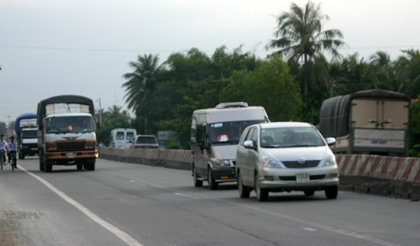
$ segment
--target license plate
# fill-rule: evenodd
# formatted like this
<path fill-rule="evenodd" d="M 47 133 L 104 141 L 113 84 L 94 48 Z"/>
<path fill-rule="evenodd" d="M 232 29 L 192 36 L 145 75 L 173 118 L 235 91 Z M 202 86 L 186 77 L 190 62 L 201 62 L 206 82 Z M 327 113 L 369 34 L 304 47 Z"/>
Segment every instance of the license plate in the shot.
<path fill-rule="evenodd" d="M 77 156 L 77 154 L 75 153 L 68 153 L 65 155 L 69 158 L 73 158 Z"/>
<path fill-rule="evenodd" d="M 296 182 L 299 183 L 308 183 L 310 181 L 309 174 L 296 174 Z"/>

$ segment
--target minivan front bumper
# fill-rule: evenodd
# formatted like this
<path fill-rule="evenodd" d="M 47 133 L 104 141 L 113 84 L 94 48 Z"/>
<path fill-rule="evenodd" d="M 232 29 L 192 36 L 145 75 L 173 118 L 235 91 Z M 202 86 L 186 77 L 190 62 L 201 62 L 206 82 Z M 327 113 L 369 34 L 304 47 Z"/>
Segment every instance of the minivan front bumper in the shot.
<path fill-rule="evenodd" d="M 336 166 L 332 166 L 330 167 L 304 168 L 268 169 L 264 169 L 258 176 L 261 188 L 266 189 L 273 192 L 278 191 L 303 190 L 322 190 L 328 187 L 334 186 L 338 186 L 339 182 L 339 174 Z M 309 181 L 304 183 L 298 183 L 296 176 L 299 174 L 309 174 Z"/>
<path fill-rule="evenodd" d="M 235 182 L 237 181 L 237 177 L 235 167 L 233 166 L 231 167 L 219 167 L 213 168 L 211 169 L 215 182 L 219 183 L 226 182 Z"/>

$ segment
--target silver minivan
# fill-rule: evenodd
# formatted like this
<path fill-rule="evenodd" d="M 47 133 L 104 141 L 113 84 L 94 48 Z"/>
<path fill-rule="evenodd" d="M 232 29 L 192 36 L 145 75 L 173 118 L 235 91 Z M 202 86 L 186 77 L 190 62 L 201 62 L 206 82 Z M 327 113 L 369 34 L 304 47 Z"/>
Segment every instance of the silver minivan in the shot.
<path fill-rule="evenodd" d="M 218 184 L 224 182 L 236 182 L 237 178 L 235 170 L 236 154 L 239 139 L 243 130 L 250 125 L 269 121 L 266 113 L 264 107 L 252 107 L 243 102 L 221 103 L 214 108 L 197 110 L 193 112 L 191 131 L 192 174 L 195 187 L 201 187 L 204 181 L 208 181 L 210 190 L 214 190 L 218 188 Z"/>
<path fill-rule="evenodd" d="M 335 138 L 330 138 L 324 139 L 317 129 L 312 125 L 308 123 L 292 122 L 280 122 L 276 123 L 266 123 L 253 125 L 245 129 L 242 135 L 237 149 L 236 162 L 236 171 L 238 175 L 238 187 L 240 198 L 249 198 L 251 190 L 255 190 L 258 201 L 267 201 L 269 192 L 289 192 L 293 190 L 303 191 L 306 196 L 310 196 L 314 195 L 315 191 L 323 190 L 328 199 L 335 199 L 338 194 L 339 173 L 334 155 L 328 146 L 335 144 Z"/>

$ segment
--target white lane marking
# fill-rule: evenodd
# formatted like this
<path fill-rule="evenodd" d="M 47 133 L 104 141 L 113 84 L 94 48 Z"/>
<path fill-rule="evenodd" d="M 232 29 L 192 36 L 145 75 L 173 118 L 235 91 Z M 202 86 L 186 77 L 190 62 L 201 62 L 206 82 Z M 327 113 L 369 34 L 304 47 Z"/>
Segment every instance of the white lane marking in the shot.
<path fill-rule="evenodd" d="M 347 236 L 366 241 L 378 244 L 384 246 L 401 246 L 397 244 L 362 234 L 333 227 L 294 217 L 267 210 L 241 203 L 239 203 L 227 200 L 222 201 L 233 204 L 239 206 L 254 210 L 271 215 L 277 217 L 293 221 L 327 231 Z M 145 181 L 135 180 L 141 182 L 154 187 L 164 189 L 169 191 L 176 192 L 176 189 L 169 188 L 154 184 Z M 197 198 L 207 199 L 206 198 L 214 199 L 214 197 L 204 196 L 198 196 Z M 129 179 L 128 177 L 119 176 L 123 178 Z"/>
<path fill-rule="evenodd" d="M 185 194 L 179 193 L 173 193 L 176 195 L 186 197 L 197 199 L 199 198 L 197 197 Z"/>
<path fill-rule="evenodd" d="M 302 229 L 305 229 L 303 230 L 312 231 L 316 231 L 316 229 L 310 228 L 306 228 L 308 227 Z"/>
<path fill-rule="evenodd" d="M 19 165 L 19 168 L 38 180 L 58 195 L 63 199 L 75 207 L 82 212 L 87 216 L 100 225 L 112 233 L 126 243 L 131 246 L 144 246 L 133 238 L 127 234 L 116 227 L 107 222 L 102 219 L 85 207 L 76 201 L 71 198 L 61 191 L 56 188 L 51 184 L 47 181 L 40 177 L 28 171 L 24 168 Z"/>
<path fill-rule="evenodd" d="M 326 225 L 321 224 L 298 218 L 291 216 L 270 211 L 248 205 L 225 200 L 225 202 L 236 204 L 238 206 L 245 207 L 254 210 L 262 212 L 273 216 L 289 220 L 308 225 L 316 228 L 323 229 L 330 232 L 336 233 L 347 236 L 366 241 L 378 244 L 384 246 L 401 246 L 397 244 L 376 238 L 370 236 L 365 234 L 361 234 L 354 232 L 333 227 Z"/>

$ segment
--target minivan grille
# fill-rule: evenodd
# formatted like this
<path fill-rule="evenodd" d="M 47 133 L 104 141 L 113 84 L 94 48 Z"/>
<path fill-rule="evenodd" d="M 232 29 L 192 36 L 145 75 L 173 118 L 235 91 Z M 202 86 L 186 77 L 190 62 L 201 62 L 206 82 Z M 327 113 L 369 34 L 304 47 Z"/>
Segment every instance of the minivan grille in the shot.
<path fill-rule="evenodd" d="M 283 164 L 288 168 L 307 168 L 316 167 L 318 166 L 320 161 L 318 160 L 314 160 L 310 161 L 306 160 L 305 163 L 301 164 L 297 161 L 282 161 Z"/>
<path fill-rule="evenodd" d="M 62 151 L 73 150 L 84 150 L 85 148 L 85 142 L 66 142 L 64 143 L 57 143 L 58 149 L 58 150 Z"/>

